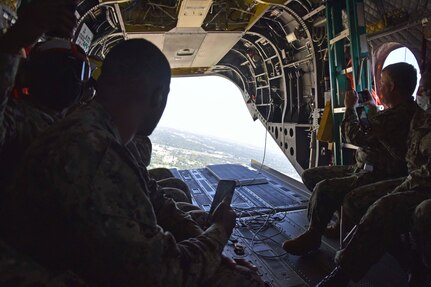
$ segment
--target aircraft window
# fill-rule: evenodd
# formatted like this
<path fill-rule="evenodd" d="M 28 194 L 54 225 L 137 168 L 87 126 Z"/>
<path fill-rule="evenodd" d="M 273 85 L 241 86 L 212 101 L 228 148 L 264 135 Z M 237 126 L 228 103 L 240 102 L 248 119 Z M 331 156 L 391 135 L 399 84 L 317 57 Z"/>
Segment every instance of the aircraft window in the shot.
<path fill-rule="evenodd" d="M 421 76 L 420 74 L 420 70 L 418 62 L 411 50 L 406 47 L 402 47 L 392 51 L 387 57 L 384 63 L 383 68 L 391 64 L 397 63 L 400 62 L 405 62 L 410 64 L 414 66 L 417 71 L 418 75 L 418 85 Z M 414 97 L 416 98 L 416 97 L 417 87 L 414 93 Z"/>
<path fill-rule="evenodd" d="M 166 109 L 158 127 L 151 137 L 153 144 L 153 156 L 150 168 L 162 167 L 184 169 L 202 168 L 210 164 L 236 163 L 249 165 L 251 159 L 261 162 L 263 158 L 265 142 L 265 135 L 266 129 L 260 121 L 253 121 L 239 88 L 229 80 L 216 76 L 205 76 L 203 77 L 185 77 L 172 79 L 170 93 Z M 268 133 L 267 138 L 267 150 L 264 164 L 299 180 L 301 178 L 277 144 Z"/>

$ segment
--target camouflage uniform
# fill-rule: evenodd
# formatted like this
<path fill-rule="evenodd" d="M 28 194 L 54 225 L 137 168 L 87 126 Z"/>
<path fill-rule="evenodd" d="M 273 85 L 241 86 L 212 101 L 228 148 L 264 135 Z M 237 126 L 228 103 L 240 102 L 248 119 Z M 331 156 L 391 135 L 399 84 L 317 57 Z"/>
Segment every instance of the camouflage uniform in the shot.
<path fill-rule="evenodd" d="M 370 207 L 362 218 L 352 239 L 346 248 L 338 253 L 337 259 L 338 263 L 351 274 L 353 280 L 359 280 L 367 271 L 370 266 L 378 261 L 383 255 L 394 243 L 399 236 L 412 230 L 413 216 L 418 205 L 424 201 L 431 198 L 431 114 L 419 110 L 415 115 L 412 121 L 408 144 L 409 149 L 406 158 L 410 172 L 407 178 L 397 187 L 393 191 L 379 199 Z M 428 233 L 429 225 L 422 233 Z"/>
<path fill-rule="evenodd" d="M 345 116 L 342 125 L 344 134 L 348 142 L 360 147 L 356 153 L 356 165 L 344 167 L 321 167 L 307 172 L 304 177 L 306 185 L 311 186 L 323 177 L 323 180 L 317 183 L 310 199 L 308 214 L 310 221 L 310 228 L 323 232 L 332 217 L 333 213 L 341 206 L 346 195 L 356 188 L 390 178 L 397 178 L 407 175 L 407 166 L 404 158 L 407 151 L 406 142 L 410 126 L 410 122 L 414 114 L 419 109 L 414 101 L 409 101 L 394 108 L 379 112 L 369 118 L 371 128 L 368 132 L 362 129 L 355 109 L 351 108 L 346 109 Z M 308 179 L 318 172 L 322 173 L 310 182 Z M 368 172 L 363 168 L 367 165 L 372 166 L 373 170 Z"/>
<path fill-rule="evenodd" d="M 50 126 L 58 120 L 49 112 L 29 102 L 28 98 L 18 100 L 11 97 L 11 91 L 13 87 L 16 72 L 18 68 L 20 57 L 6 54 L 0 54 L 0 149 L 0 190 L 4 190 L 14 176 L 19 162 L 24 152 L 38 134 Z"/>
<path fill-rule="evenodd" d="M 4 206 L 4 214 L 0 217 L 5 223 L 6 234 L 19 235 L 8 239 L 46 266 L 73 270 L 93 286 L 200 286 L 205 282 L 218 282 L 210 280 L 215 275 L 227 278 L 232 277 L 231 270 L 218 274 L 222 251 L 228 239 L 223 228 L 216 224 L 211 226 L 204 232 L 187 216 L 176 208 L 172 200 L 166 198 L 161 191 L 154 191 L 155 182 L 147 179 L 128 150 L 122 144 L 118 131 L 113 125 L 110 115 L 95 101 L 79 109 L 38 138 L 26 153 L 25 164 L 21 167 L 15 189 L 7 199 Z M 246 286 L 263 286 L 258 276 L 248 272 Z M 220 282 L 225 286 L 233 286 L 228 282 Z"/>
<path fill-rule="evenodd" d="M 427 267 L 431 269 L 431 207 L 431 198 L 421 203 L 415 210 L 412 226 L 412 233 L 416 241 L 423 256 L 424 262 Z"/>
<path fill-rule="evenodd" d="M 343 204 L 343 208 L 344 213 L 353 223 L 358 224 L 363 216 L 367 211 L 370 206 L 379 199 L 395 190 L 399 185 L 403 183 L 406 177 L 402 177 L 395 179 L 390 179 L 367 185 L 357 188 L 351 191 L 345 198 Z"/>
<path fill-rule="evenodd" d="M 168 169 L 163 168 L 148 170 L 147 172 L 146 168 L 150 165 L 151 160 L 152 148 L 152 144 L 150 139 L 146 136 L 141 135 L 137 134 L 133 140 L 133 141 L 128 144 L 127 147 L 131 152 L 135 158 L 139 165 L 145 169 L 145 173 L 148 173 L 149 178 L 156 180 L 159 185 L 162 189 L 167 197 L 172 198 L 176 202 L 181 202 L 192 203 L 191 193 L 187 185 L 182 180 L 175 178 L 172 172 Z"/>
<path fill-rule="evenodd" d="M 3 54 L 0 53 L 0 164 L 0 189 L 2 192 L 13 176 L 19 159 L 21 155 L 37 134 L 52 124 L 53 120 L 50 116 L 41 111 L 25 101 L 18 101 L 10 97 L 19 63 L 20 57 L 15 55 Z M 0 240 L 0 286 L 53 286 L 63 287 L 70 286 L 88 286 L 71 273 L 62 273 L 55 275 L 49 272 L 42 267 L 31 260 L 20 254 L 4 242 Z"/>

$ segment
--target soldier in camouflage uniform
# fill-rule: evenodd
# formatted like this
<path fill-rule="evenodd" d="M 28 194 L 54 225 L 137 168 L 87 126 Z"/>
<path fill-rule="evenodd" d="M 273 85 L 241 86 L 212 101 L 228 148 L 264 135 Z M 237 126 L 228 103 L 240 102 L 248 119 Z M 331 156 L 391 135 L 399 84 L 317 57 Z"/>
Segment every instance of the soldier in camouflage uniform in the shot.
<path fill-rule="evenodd" d="M 20 18 L 14 26 L 0 38 L 0 151 L 7 146 L 16 146 L 15 151 L 20 153 L 24 152 L 25 145 L 29 143 L 35 135 L 51 123 L 50 117 L 44 118 L 45 113 L 27 102 L 21 102 L 10 98 L 11 93 L 20 60 L 20 49 L 33 43 L 46 31 L 52 26 L 63 25 L 65 32 L 73 30 L 73 23 L 67 23 L 63 17 L 67 19 L 74 15 L 70 9 L 66 11 L 56 3 L 49 3 L 37 0 L 29 7 L 31 10 L 24 11 Z M 21 254 L 4 241 L 0 240 L 0 286 L 27 287 L 41 286 L 56 287 L 78 287 L 87 285 L 73 274 L 69 272 L 64 273 L 60 270 L 56 272 L 50 272 L 30 258 Z M 3 180 L 8 180 L 8 176 L 13 177 L 14 164 L 7 166 L 1 157 L 2 168 L 0 172 Z M 15 158 L 10 157 L 13 163 L 18 160 L 20 154 L 14 153 Z M 0 183 L 0 191 L 4 191 L 5 182 Z M 52 13 L 58 14 L 58 18 L 52 17 Z"/>
<path fill-rule="evenodd" d="M 47 267 L 69 268 L 91 284 L 98 286 L 230 286 L 264 286 L 259 276 L 251 270 L 238 267 L 221 266 L 222 251 L 235 225 L 235 214 L 227 202 L 221 203 L 214 213 L 214 223 L 204 232 L 187 216 L 177 209 L 173 201 L 154 188 L 156 184 L 147 178 L 125 145 L 131 140 L 138 129 L 150 136 L 162 115 L 169 91 L 170 69 L 166 58 L 154 45 L 144 40 L 131 40 L 123 42 L 112 48 L 104 62 L 101 75 L 98 80 L 96 97 L 93 102 L 78 109 L 35 141 L 29 149 L 19 173 L 19 180 L 15 184 L 16 191 L 4 203 L 4 213 L 0 219 L 8 218 L 4 229 L 14 238 L 8 238 Z M 19 214 L 10 216 L 10 206 L 20 210 Z"/>
<path fill-rule="evenodd" d="M 406 184 L 412 181 L 406 181 L 407 177 L 396 178 L 368 185 L 355 189 L 348 195 L 347 195 L 343 204 L 344 210 L 347 216 L 357 224 L 358 224 L 362 217 L 367 211 L 370 206 L 379 199 L 395 190 L 397 188 L 401 191 L 398 187 L 403 184 L 403 190 L 415 189 L 418 186 L 427 186 L 428 182 L 419 182 L 420 177 L 416 177 L 415 180 L 417 186 L 406 186 Z M 409 136 L 409 149 L 406 157 L 409 173 L 419 168 L 421 162 L 415 162 L 418 150 L 418 145 L 422 136 L 426 133 L 428 123 L 424 112 L 418 112 L 413 119 L 411 129 L 416 129 L 421 130 L 425 133 L 423 134 L 413 130 Z M 430 109 L 429 100 L 431 92 L 431 81 L 430 72 L 426 71 L 423 75 L 420 81 L 420 85 L 418 91 L 417 101 L 421 106 L 423 110 L 427 111 Z M 415 176 L 412 173 L 410 177 Z"/>
<path fill-rule="evenodd" d="M 419 227 L 424 217 L 420 208 L 417 213 L 416 227 L 412 226 L 415 210 L 424 200 L 431 199 L 431 112 L 420 109 L 415 114 L 411 123 L 411 128 L 408 139 L 408 151 L 406 157 L 409 174 L 397 187 L 373 203 L 362 218 L 354 235 L 346 248 L 337 253 L 336 260 L 338 266 L 332 273 L 321 282 L 320 287 L 329 286 L 347 286 L 350 280 L 357 281 L 362 278 L 371 266 L 381 258 L 401 235 L 414 229 L 420 234 L 429 235 L 429 226 Z M 417 97 L 430 97 L 431 93 L 425 91 L 431 91 L 431 72 L 425 72 L 421 79 L 420 88 Z"/>
<path fill-rule="evenodd" d="M 69 77 L 74 80 L 75 72 L 74 67 L 68 66 L 69 62 L 65 61 L 58 63 L 58 57 L 65 59 L 75 59 L 72 50 L 59 57 L 58 50 L 47 47 L 55 41 L 39 44 L 26 64 L 30 89 L 30 95 L 17 98 L 10 96 L 21 57 L 19 53 L 21 48 L 29 46 L 45 32 L 58 27 L 64 27 L 63 34 L 70 34 L 74 27 L 76 19 L 73 13 L 67 5 L 76 4 L 76 0 L 52 1 L 38 1 L 31 4 L 27 9 L 22 8 L 20 18 L 0 40 L 0 70 L 2 74 L 0 84 L 0 190 L 4 190 L 15 174 L 18 162 L 26 149 L 37 135 L 57 121 L 62 116 L 61 112 L 77 100 L 81 92 L 82 82 L 78 80 L 65 88 L 63 80 Z M 72 46 L 67 40 L 62 41 L 58 40 L 54 43 L 60 43 L 65 45 L 65 51 Z M 81 64 L 86 60 L 85 53 L 76 53 L 83 57 L 78 60 Z M 69 79 L 67 83 L 73 83 Z M 55 54 L 50 52 L 56 50 Z"/>
<path fill-rule="evenodd" d="M 390 178 L 397 178 L 407 175 L 407 166 L 404 158 L 407 150 L 406 142 L 411 119 L 418 108 L 412 96 L 416 86 L 417 80 L 416 71 L 413 66 L 405 63 L 400 63 L 387 66 L 382 73 L 382 101 L 388 108 L 378 113 L 376 106 L 372 112 L 370 104 L 369 122 L 370 127 L 366 128 L 361 125 L 355 107 L 358 101 L 357 92 L 347 92 L 345 99 L 346 110 L 342 126 L 345 137 L 349 143 L 359 146 L 356 156 L 356 165 L 344 167 L 324 167 L 308 170 L 303 177 L 305 184 L 311 188 L 319 180 L 314 189 L 309 203 L 308 214 L 310 222 L 309 230 L 295 239 L 286 241 L 282 246 L 287 252 L 296 255 L 302 255 L 319 248 L 321 243 L 321 238 L 335 211 L 340 208 L 346 195 L 356 188 Z"/>

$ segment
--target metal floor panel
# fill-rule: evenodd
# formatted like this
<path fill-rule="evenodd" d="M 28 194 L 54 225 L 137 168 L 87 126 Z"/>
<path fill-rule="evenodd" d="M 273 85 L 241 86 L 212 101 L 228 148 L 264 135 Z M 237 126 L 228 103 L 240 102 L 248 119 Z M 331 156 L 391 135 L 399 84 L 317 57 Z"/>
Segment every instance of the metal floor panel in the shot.
<path fill-rule="evenodd" d="M 275 287 L 282 286 L 286 287 L 301 286 L 314 286 L 336 266 L 333 259 L 337 250 L 337 241 L 324 239 L 321 248 L 317 251 L 304 256 L 296 256 L 285 254 L 281 246 L 284 241 L 298 236 L 306 230 L 308 223 L 306 217 L 306 210 L 278 213 L 269 217 L 267 215 L 255 216 L 248 218 L 240 218 L 229 243 L 225 249 L 225 254 L 234 258 L 244 258 L 259 267 L 259 273 L 266 282 Z M 391 256 L 386 255 L 377 265 L 373 266 L 364 278 L 359 283 L 351 283 L 348 287 L 392 287 L 396 286 L 403 287 L 407 286 L 407 278 L 405 273 Z M 238 255 L 238 244 L 244 248 L 244 255 Z M 264 225 L 268 217 L 270 224 Z"/>
<path fill-rule="evenodd" d="M 305 208 L 308 204 L 308 195 L 299 193 L 294 187 L 271 179 L 267 179 L 266 175 L 261 175 L 267 183 L 263 184 L 244 186 L 237 187 L 233 199 L 232 205 L 238 213 L 242 214 L 251 215 L 250 212 L 255 213 L 257 209 L 264 209 L 270 211 L 274 210 L 279 211 L 296 210 Z M 194 203 L 207 212 L 210 208 L 215 192 L 219 180 L 207 169 L 198 169 L 196 170 L 172 170 L 175 176 L 183 180 L 188 185 L 193 197 Z M 235 169 L 236 172 L 240 169 Z"/>
<path fill-rule="evenodd" d="M 333 259 L 335 252 L 333 248 L 325 244 L 323 244 L 320 250 L 312 254 L 300 257 L 286 254 L 281 246 L 284 241 L 300 235 L 304 231 L 303 227 L 295 222 L 297 216 L 305 216 L 305 210 L 294 211 L 272 215 L 266 215 L 256 216 L 249 218 L 240 218 L 229 243 L 225 249 L 225 254 L 237 258 L 243 258 L 250 261 L 257 266 L 264 280 L 270 283 L 270 286 L 314 286 L 327 274 L 331 271 L 334 266 Z M 245 248 L 245 254 L 242 256 L 238 254 L 238 244 Z M 237 240 L 236 249 L 232 241 Z M 271 223 L 265 225 L 267 221 Z"/>
<path fill-rule="evenodd" d="M 289 287 L 314 286 L 335 267 L 333 259 L 339 246 L 338 240 L 324 238 L 320 250 L 302 257 L 285 254 L 281 246 L 284 241 L 298 236 L 308 228 L 307 209 L 309 195 L 302 184 L 288 178 L 262 170 L 262 174 L 269 182 L 265 184 L 237 187 L 232 206 L 236 209 L 238 216 L 237 225 L 229 242 L 224 251 L 226 255 L 236 258 L 243 258 L 258 266 L 260 275 L 270 286 L 279 287 Z M 393 257 L 387 255 L 368 272 L 365 278 L 356 284 L 351 283 L 348 287 L 407 287 L 407 276 Z M 207 168 L 194 170 L 171 170 L 176 177 L 185 180 L 192 193 L 194 203 L 205 210 L 209 210 L 214 195 L 218 180 Z"/>
<path fill-rule="evenodd" d="M 258 171 L 246 166 L 234 164 L 219 164 L 217 165 L 210 165 L 206 168 L 219 180 L 237 180 L 242 186 L 246 185 L 250 185 L 265 184 L 269 182 L 266 177 L 258 172 Z"/>

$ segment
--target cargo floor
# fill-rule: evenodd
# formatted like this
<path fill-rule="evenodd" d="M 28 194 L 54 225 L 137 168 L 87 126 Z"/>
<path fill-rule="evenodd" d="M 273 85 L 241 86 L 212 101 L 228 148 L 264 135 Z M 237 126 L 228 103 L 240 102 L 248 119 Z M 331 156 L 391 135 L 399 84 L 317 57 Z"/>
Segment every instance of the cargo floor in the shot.
<path fill-rule="evenodd" d="M 265 167 L 259 172 L 244 166 L 234 165 L 221 165 L 192 170 L 173 170 L 175 175 L 187 183 L 192 193 L 194 203 L 205 210 L 209 210 L 219 179 L 239 179 L 244 184 L 236 188 L 235 194 L 232 205 L 238 215 L 237 225 L 225 249 L 225 254 L 235 258 L 243 258 L 255 264 L 259 269 L 259 273 L 268 284 L 275 287 L 314 286 L 326 275 L 331 271 L 334 266 L 333 258 L 339 246 L 338 240 L 325 238 L 320 249 L 316 252 L 301 257 L 285 254 L 281 246 L 284 241 L 300 234 L 308 228 L 308 222 L 306 209 L 308 202 L 309 194 L 303 184 Z M 387 254 L 380 262 L 373 267 L 363 280 L 350 286 L 407 286 L 407 276 L 394 258 Z"/>

